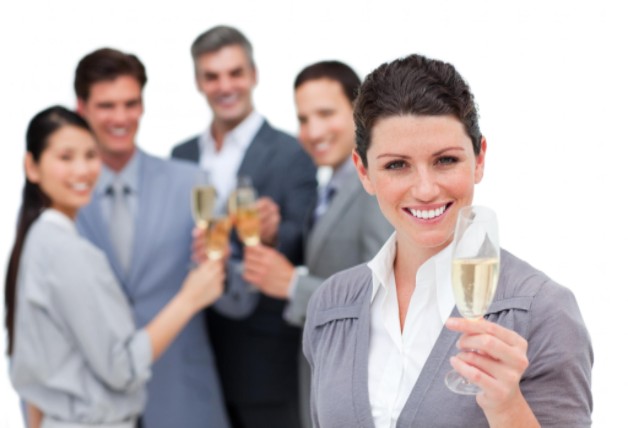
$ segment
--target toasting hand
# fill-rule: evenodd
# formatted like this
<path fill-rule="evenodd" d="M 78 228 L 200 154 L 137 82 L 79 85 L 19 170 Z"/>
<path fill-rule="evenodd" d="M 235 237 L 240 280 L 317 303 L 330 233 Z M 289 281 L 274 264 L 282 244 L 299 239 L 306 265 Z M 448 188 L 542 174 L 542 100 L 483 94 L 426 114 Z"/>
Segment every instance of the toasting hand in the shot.
<path fill-rule="evenodd" d="M 281 220 L 281 216 L 278 205 L 269 197 L 262 197 L 257 200 L 256 205 L 259 217 L 260 225 L 260 234 L 262 243 L 273 247 L 276 243 L 279 226 Z"/>
<path fill-rule="evenodd" d="M 288 297 L 290 284 L 294 273 L 294 267 L 283 254 L 272 248 L 261 245 L 246 247 L 244 251 L 244 269 L 243 276 L 245 280 L 257 288 L 263 293 L 271 297 L 285 299 Z"/>

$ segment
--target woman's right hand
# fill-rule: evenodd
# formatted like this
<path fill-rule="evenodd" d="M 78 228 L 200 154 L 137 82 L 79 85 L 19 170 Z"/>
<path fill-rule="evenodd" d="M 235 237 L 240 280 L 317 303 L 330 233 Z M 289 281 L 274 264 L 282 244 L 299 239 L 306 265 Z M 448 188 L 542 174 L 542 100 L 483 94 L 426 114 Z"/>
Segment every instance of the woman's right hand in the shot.
<path fill-rule="evenodd" d="M 195 309 L 199 310 L 208 306 L 214 302 L 224 293 L 225 271 L 224 263 L 220 260 L 206 260 L 197 267 L 190 271 L 182 287 L 181 292 Z"/>

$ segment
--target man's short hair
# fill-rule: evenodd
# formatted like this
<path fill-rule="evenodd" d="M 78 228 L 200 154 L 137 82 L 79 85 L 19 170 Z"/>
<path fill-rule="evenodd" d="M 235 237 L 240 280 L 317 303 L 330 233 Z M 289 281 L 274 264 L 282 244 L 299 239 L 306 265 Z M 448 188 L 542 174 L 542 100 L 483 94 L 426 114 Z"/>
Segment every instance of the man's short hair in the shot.
<path fill-rule="evenodd" d="M 74 87 L 76 95 L 79 99 L 87 100 L 90 94 L 90 89 L 93 84 L 103 81 L 112 81 L 121 76 L 129 76 L 135 78 L 142 89 L 145 85 L 147 81 L 147 77 L 144 65 L 135 55 L 129 54 L 110 48 L 101 48 L 83 57 L 78 64 L 75 73 Z"/>
<path fill-rule="evenodd" d="M 250 42 L 242 32 L 233 27 L 221 25 L 212 28 L 203 33 L 196 38 L 191 47 L 191 53 L 194 61 L 204 54 L 216 52 L 225 47 L 234 45 L 242 47 L 252 68 L 256 68 L 253 57 L 253 49 Z"/>
<path fill-rule="evenodd" d="M 294 90 L 297 91 L 298 87 L 307 82 L 312 80 L 327 79 L 338 82 L 341 86 L 345 95 L 352 105 L 357 95 L 358 89 L 360 85 L 360 79 L 355 71 L 346 64 L 339 61 L 332 60 L 330 61 L 323 61 L 312 64 L 303 69 L 297 76 L 294 83 Z"/>

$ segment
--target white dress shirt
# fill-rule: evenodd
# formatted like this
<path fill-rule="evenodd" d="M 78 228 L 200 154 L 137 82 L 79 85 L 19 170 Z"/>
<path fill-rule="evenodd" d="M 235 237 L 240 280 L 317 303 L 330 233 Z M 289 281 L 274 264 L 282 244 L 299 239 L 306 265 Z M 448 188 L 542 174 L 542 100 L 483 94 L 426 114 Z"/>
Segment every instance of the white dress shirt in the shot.
<path fill-rule="evenodd" d="M 418 269 L 416 276 L 416 286 L 411 298 L 405 320 L 403 333 L 401 332 L 395 278 L 393 269 L 396 252 L 396 233 L 394 233 L 368 265 L 373 275 L 373 294 L 371 302 L 371 330 L 369 350 L 368 377 L 369 396 L 373 418 L 377 428 L 388 428 L 395 427 L 399 416 L 440 333 L 455 304 L 451 282 L 451 245 L 429 259 Z"/>
<path fill-rule="evenodd" d="M 200 167 L 210 174 L 209 180 L 217 192 L 217 209 L 225 211 L 229 194 L 236 188 L 238 170 L 249 146 L 263 124 L 264 119 L 258 112 L 254 111 L 231 131 L 226 134 L 220 151 L 216 151 L 216 143 L 211 131 L 211 126 L 202 132 L 199 139 L 200 149 Z"/>

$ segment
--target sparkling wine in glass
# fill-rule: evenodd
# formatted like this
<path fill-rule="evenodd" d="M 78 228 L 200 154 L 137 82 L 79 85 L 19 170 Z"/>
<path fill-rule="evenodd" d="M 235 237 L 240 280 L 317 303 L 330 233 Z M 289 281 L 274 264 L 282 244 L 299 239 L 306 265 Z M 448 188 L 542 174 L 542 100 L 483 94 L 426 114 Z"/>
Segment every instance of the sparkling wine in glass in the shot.
<path fill-rule="evenodd" d="M 197 227 L 206 230 L 213 216 L 215 208 L 216 196 L 216 191 L 214 187 L 207 185 L 200 185 L 193 188 L 191 198 L 191 209 Z"/>
<path fill-rule="evenodd" d="M 469 206 L 461 209 L 458 215 L 454 236 L 452 258 L 452 282 L 456 306 L 463 317 L 470 319 L 479 320 L 485 315 L 493 299 L 499 274 L 499 256 L 500 252 L 497 219 L 495 213 L 489 208 L 478 206 Z M 453 370 L 446 375 L 445 383 L 453 392 L 469 395 L 477 394 L 481 389 Z"/>
<path fill-rule="evenodd" d="M 239 177 L 237 186 L 232 196 L 231 206 L 231 210 L 234 215 L 237 234 L 241 241 L 248 246 L 260 244 L 260 223 L 257 210 L 255 205 L 257 197 L 256 192 L 249 177 Z"/>
<path fill-rule="evenodd" d="M 207 255 L 210 260 L 219 260 L 223 258 L 225 254 L 225 251 L 229 244 L 229 240 L 232 224 L 230 216 L 225 214 L 221 215 L 217 215 L 213 216 L 208 225 L 206 234 L 207 242 Z"/>

